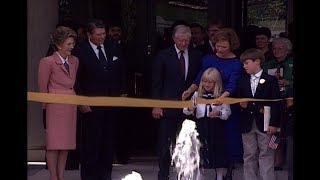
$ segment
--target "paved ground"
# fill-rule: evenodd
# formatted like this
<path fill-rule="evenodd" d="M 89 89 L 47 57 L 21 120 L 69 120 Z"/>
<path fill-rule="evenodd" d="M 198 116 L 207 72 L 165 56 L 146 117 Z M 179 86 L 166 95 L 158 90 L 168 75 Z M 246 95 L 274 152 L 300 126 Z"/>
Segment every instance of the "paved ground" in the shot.
<path fill-rule="evenodd" d="M 115 165 L 113 169 L 113 180 L 120 180 L 133 171 L 139 172 L 144 180 L 157 180 L 157 162 L 155 157 L 140 157 L 138 158 L 132 158 L 128 164 L 124 165 Z M 35 166 L 33 165 L 28 167 L 28 180 L 49 180 L 48 171 L 42 166 Z M 65 176 L 65 180 L 80 180 L 80 174 L 78 170 L 67 170 Z M 243 180 L 242 173 L 242 165 L 237 163 L 233 176 L 233 180 Z M 203 180 L 213 180 L 215 176 L 214 170 L 202 170 Z M 283 171 L 276 171 L 277 180 L 287 180 L 287 173 L 284 169 Z M 170 179 L 175 179 L 176 175 L 174 171 L 172 170 L 170 177 L 173 177 Z"/>

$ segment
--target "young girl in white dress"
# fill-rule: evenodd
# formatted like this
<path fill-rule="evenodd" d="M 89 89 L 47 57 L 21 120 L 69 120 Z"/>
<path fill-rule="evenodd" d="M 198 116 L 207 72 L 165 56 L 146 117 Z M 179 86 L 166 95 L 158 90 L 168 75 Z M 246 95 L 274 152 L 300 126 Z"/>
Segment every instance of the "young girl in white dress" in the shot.
<path fill-rule="evenodd" d="M 219 71 L 215 68 L 208 68 L 202 75 L 198 90 L 194 93 L 191 99 L 193 102 L 194 106 L 183 109 L 184 114 L 189 115 L 193 114 L 196 118 L 197 129 L 199 133 L 200 141 L 202 144 L 200 155 L 201 159 L 201 166 L 204 168 L 215 168 L 216 172 L 216 180 L 223 180 L 225 175 L 228 161 L 227 157 L 225 123 L 231 113 L 229 104 L 221 103 L 223 104 L 215 104 L 211 103 L 207 104 L 197 104 L 197 98 L 212 99 L 220 97 L 223 92 L 223 87 L 221 77 Z"/>

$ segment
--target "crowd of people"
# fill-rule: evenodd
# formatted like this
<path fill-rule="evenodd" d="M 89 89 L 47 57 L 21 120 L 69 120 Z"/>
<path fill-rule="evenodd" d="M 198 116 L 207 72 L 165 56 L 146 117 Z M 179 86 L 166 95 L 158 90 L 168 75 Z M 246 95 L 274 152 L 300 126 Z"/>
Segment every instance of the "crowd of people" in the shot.
<path fill-rule="evenodd" d="M 153 118 L 159 120 L 157 147 L 159 165 L 158 180 L 168 180 L 171 163 L 171 148 L 181 127 L 183 121 L 187 118 L 195 121 L 202 146 L 200 152 L 201 168 L 216 169 L 216 180 L 232 180 L 235 164 L 239 163 L 243 164 L 243 173 L 245 179 L 275 180 L 275 171 L 280 170 L 286 162 L 289 180 L 293 180 L 293 128 L 294 124 L 293 101 L 293 58 L 291 41 L 285 37 L 271 38 L 271 30 L 267 27 L 256 27 L 246 38 L 240 37 L 231 27 L 225 27 L 220 21 L 209 21 L 206 28 L 197 23 L 188 23 L 184 21 L 177 21 L 170 28 L 170 37 L 161 40 L 151 66 L 151 98 L 163 100 L 191 101 L 196 102 L 196 98 L 213 99 L 229 97 L 264 99 L 284 99 L 280 101 L 254 101 L 226 104 L 222 102 L 206 104 L 199 104 L 181 109 L 154 107 L 150 113 Z M 51 43 L 47 55 L 39 61 L 38 83 L 40 92 L 92 96 L 131 97 L 132 93 L 132 66 L 128 49 L 122 39 L 122 30 L 119 24 L 108 26 L 101 20 L 93 20 L 75 30 L 68 27 L 58 25 L 51 36 Z M 81 180 L 111 180 L 113 163 L 128 163 L 130 147 L 121 142 L 130 139 L 130 134 L 122 135 L 118 132 L 125 128 L 129 112 L 126 108 L 97 106 L 83 106 L 43 103 L 46 140 L 46 160 L 51 180 L 63 180 L 65 169 L 80 169 Z M 269 113 L 266 108 L 271 108 L 269 123 L 265 128 L 265 113 Z M 278 143 L 276 147 L 269 144 Z M 273 142 L 275 138 L 281 142 Z"/>

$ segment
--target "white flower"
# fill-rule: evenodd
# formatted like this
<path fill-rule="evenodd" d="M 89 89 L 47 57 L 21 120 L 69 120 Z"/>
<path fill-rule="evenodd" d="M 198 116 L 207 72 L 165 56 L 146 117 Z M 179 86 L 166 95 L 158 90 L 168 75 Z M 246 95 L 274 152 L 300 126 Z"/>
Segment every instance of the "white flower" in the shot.
<path fill-rule="evenodd" d="M 265 81 L 265 79 L 260 79 L 259 82 L 261 84 L 263 84 Z"/>
<path fill-rule="evenodd" d="M 123 178 L 120 180 L 143 180 L 141 175 L 138 173 L 134 171 L 132 171 L 132 173 L 127 175 Z"/>

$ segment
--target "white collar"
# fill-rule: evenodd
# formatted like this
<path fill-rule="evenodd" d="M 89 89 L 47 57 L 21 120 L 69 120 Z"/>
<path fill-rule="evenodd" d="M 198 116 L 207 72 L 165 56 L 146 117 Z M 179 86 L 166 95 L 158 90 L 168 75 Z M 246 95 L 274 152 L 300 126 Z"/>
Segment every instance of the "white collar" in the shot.
<path fill-rule="evenodd" d="M 181 50 L 180 51 L 176 45 L 175 43 L 174 46 L 177 54 L 179 54 Z M 188 49 L 187 47 L 184 51 L 184 54 L 187 55 L 188 55 Z"/>
<path fill-rule="evenodd" d="M 65 57 L 67 58 L 65 60 L 56 50 L 56 52 L 60 58 L 63 64 L 66 62 L 68 64 L 69 64 L 68 61 L 68 57 L 70 56 Z"/>
<path fill-rule="evenodd" d="M 89 41 L 89 42 L 91 46 L 94 50 L 98 50 L 97 49 L 98 46 L 91 42 L 90 38 Z M 104 49 L 104 44 L 99 45 L 101 46 L 101 49 Z"/>
<path fill-rule="evenodd" d="M 254 74 L 251 74 L 251 79 L 254 75 L 256 78 L 260 78 L 260 77 L 263 71 L 263 69 L 261 69 L 258 73 Z"/>

